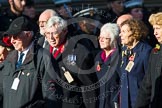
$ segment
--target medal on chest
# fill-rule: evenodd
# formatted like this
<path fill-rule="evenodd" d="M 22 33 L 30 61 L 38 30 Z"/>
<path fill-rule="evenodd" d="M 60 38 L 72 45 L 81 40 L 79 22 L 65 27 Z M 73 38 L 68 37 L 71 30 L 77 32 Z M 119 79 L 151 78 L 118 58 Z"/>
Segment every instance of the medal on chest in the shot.
<path fill-rule="evenodd" d="M 67 63 L 68 65 L 72 65 L 72 66 L 76 65 L 77 56 L 73 54 L 71 54 L 67 56 Z"/>

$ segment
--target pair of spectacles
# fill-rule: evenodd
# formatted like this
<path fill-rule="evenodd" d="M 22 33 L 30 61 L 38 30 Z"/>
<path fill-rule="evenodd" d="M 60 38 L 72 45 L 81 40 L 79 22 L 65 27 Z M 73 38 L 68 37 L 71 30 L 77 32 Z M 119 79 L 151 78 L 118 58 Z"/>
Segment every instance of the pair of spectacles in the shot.
<path fill-rule="evenodd" d="M 50 36 L 51 35 L 55 35 L 53 36 L 60 34 L 57 32 L 45 32 L 45 35 Z"/>

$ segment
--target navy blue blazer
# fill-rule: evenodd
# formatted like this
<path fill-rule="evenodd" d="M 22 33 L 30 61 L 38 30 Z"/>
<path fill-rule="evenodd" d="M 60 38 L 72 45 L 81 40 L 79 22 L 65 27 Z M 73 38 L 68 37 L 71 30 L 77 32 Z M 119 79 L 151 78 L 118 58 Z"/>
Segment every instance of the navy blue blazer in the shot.
<path fill-rule="evenodd" d="M 129 73 L 126 69 L 126 67 L 130 61 L 130 56 L 126 54 L 122 54 L 122 62 L 120 66 L 120 70 L 121 74 L 120 79 L 121 77 L 121 89 L 120 93 L 121 99 L 121 108 L 132 108 L 134 106 L 136 99 L 139 87 L 140 87 L 140 84 L 145 74 L 147 69 L 149 56 L 151 51 L 152 47 L 148 45 L 148 44 L 141 41 L 132 49 L 132 54 L 135 55 L 133 60 L 134 64 L 132 68 Z M 127 48 L 128 47 L 123 47 L 122 51 L 125 51 Z"/>

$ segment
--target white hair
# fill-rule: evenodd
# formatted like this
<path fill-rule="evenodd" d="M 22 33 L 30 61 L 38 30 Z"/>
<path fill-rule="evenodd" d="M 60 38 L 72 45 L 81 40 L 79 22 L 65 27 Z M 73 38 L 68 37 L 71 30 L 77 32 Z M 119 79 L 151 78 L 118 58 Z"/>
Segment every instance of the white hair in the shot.
<path fill-rule="evenodd" d="M 115 23 L 107 23 L 103 25 L 100 31 L 100 35 L 102 33 L 106 34 L 110 34 L 109 35 L 111 39 L 111 43 L 110 41 L 111 46 L 114 46 L 116 43 L 116 39 L 119 35 L 119 28 L 117 24 Z"/>
<path fill-rule="evenodd" d="M 46 27 L 47 29 L 53 26 L 53 25 L 57 25 L 57 30 L 60 30 L 61 31 L 67 28 L 67 21 L 66 21 L 60 17 L 58 16 L 54 16 L 50 18 L 47 22 Z"/>

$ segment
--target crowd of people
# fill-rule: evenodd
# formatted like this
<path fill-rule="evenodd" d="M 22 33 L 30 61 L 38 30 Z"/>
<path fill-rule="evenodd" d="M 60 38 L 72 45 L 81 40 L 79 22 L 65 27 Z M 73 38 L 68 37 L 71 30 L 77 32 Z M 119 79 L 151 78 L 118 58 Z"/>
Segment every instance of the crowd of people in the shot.
<path fill-rule="evenodd" d="M 162 40 L 162 12 L 152 13 L 149 14 L 143 4 L 143 0 L 107 0 L 107 9 L 101 14 L 97 8 L 89 8 L 73 13 L 71 5 L 63 4 L 58 5 L 55 9 L 45 9 L 38 15 L 36 12 L 34 0 L 8 0 L 9 6 L 11 6 L 0 13 L 0 108 L 162 108 L 162 102 L 161 104 L 162 95 L 161 91 L 162 85 L 161 74 L 162 52 L 161 48 Z"/>

